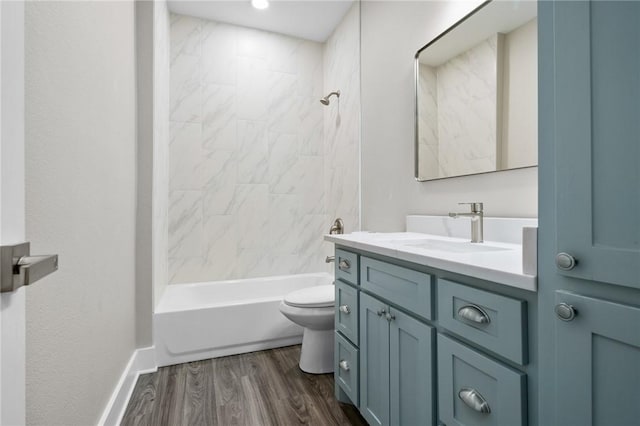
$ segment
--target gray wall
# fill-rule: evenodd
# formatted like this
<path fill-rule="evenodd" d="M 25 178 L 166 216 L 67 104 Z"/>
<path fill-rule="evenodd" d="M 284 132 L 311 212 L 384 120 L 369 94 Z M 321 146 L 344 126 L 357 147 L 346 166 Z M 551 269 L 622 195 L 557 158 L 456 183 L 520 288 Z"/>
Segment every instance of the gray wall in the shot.
<path fill-rule="evenodd" d="M 137 195 L 136 218 L 136 309 L 136 347 L 148 347 L 153 344 L 152 328 L 153 308 L 153 258 L 152 254 L 153 234 L 152 194 L 153 166 L 153 79 L 149 78 L 153 73 L 153 2 L 147 1 L 135 1 L 136 59 L 136 72 L 137 94 L 136 98 L 137 120 Z"/>
<path fill-rule="evenodd" d="M 26 233 L 39 243 L 32 248 L 35 253 L 59 253 L 61 269 L 42 283 L 27 289 L 27 424 L 96 424 L 135 347 L 135 253 L 136 163 L 134 23 L 134 3 L 120 2 L 30 2 L 26 3 Z"/>
<path fill-rule="evenodd" d="M 404 230 L 404 219 L 407 214 L 443 214 L 463 208 L 457 202 L 480 201 L 485 203 L 485 213 L 490 216 L 537 217 L 537 169 L 533 168 L 419 183 L 414 180 L 413 154 L 414 146 L 414 55 L 417 50 L 477 6 L 481 2 L 418 2 L 364 1 L 361 6 L 362 44 L 362 228 L 366 230 L 387 231 Z"/>

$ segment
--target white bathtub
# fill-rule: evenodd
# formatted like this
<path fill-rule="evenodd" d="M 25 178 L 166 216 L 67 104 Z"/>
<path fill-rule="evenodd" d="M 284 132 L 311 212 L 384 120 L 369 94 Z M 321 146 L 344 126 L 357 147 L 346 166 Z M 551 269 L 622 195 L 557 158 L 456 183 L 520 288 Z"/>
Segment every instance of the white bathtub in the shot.
<path fill-rule="evenodd" d="M 302 341 L 302 328 L 288 320 L 279 312 L 278 305 L 286 293 L 307 287 L 329 284 L 334 280 L 331 274 L 316 273 L 240 280 L 169 285 L 154 314 L 154 336 L 158 366 L 162 366 L 297 344 Z"/>

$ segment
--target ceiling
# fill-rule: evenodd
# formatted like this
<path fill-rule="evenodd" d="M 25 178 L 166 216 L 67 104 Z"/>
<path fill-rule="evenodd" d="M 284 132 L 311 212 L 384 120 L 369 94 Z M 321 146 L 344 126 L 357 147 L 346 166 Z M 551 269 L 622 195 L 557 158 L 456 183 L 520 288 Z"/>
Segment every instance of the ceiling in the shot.
<path fill-rule="evenodd" d="M 296 1 L 270 0 L 269 9 L 261 10 L 254 9 L 250 4 L 250 0 L 229 0 L 225 1 L 211 0 L 206 1 L 182 0 L 168 0 L 168 7 L 174 13 L 270 31 L 319 42 L 324 42 L 333 32 L 351 6 L 353 0 L 300 0 Z"/>

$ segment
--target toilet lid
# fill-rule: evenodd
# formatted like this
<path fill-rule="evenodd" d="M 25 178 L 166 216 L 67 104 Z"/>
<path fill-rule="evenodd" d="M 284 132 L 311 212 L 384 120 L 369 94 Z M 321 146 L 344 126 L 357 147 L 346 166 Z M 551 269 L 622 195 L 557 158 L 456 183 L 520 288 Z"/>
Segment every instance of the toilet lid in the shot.
<path fill-rule="evenodd" d="M 285 296 L 284 301 L 287 305 L 298 307 L 316 308 L 325 307 L 330 307 L 334 306 L 335 293 L 334 292 L 334 285 L 321 285 L 302 289 L 290 293 Z"/>

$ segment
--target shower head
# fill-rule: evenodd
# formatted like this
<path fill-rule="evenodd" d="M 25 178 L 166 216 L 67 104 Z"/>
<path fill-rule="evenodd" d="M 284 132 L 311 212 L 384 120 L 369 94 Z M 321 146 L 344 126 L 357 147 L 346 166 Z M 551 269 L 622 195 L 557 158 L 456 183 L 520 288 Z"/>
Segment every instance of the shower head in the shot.
<path fill-rule="evenodd" d="M 340 97 L 340 90 L 332 92 L 330 94 L 324 97 L 320 100 L 321 103 L 326 106 L 330 104 L 330 97 L 334 95 L 338 98 Z"/>

